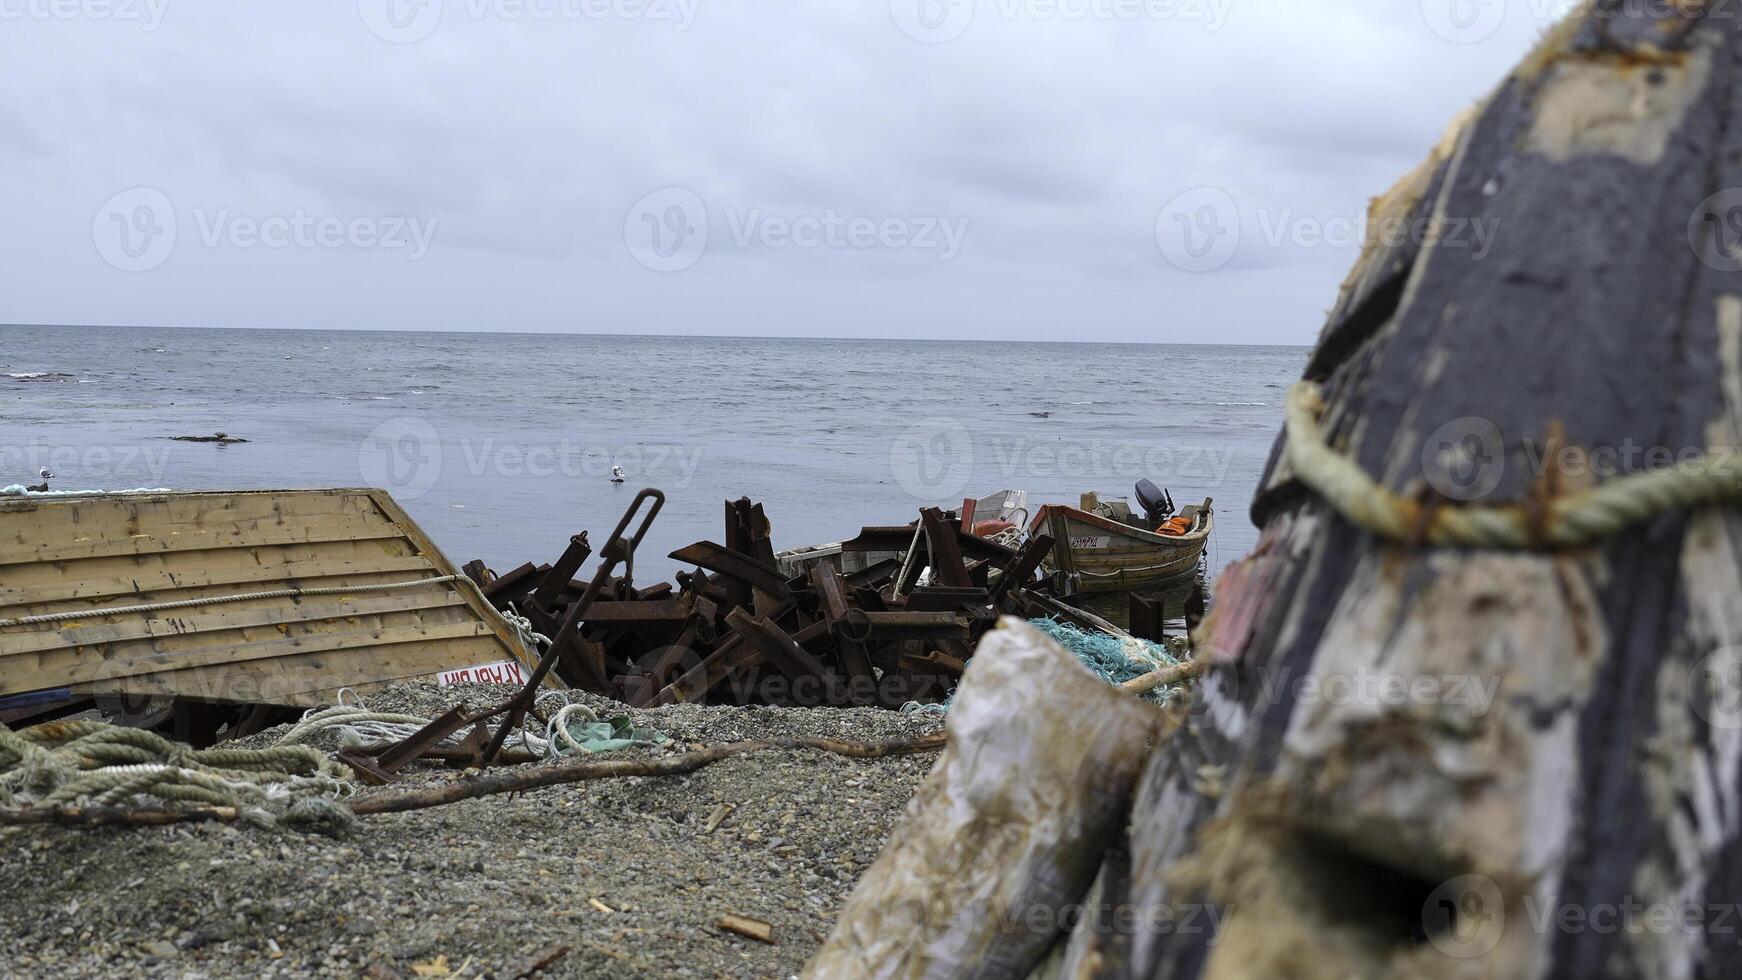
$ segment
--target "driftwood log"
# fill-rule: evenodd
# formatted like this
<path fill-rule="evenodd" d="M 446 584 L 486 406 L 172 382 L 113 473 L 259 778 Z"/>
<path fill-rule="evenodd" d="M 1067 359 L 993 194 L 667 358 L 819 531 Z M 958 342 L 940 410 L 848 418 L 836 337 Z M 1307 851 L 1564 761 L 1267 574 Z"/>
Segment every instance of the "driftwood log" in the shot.
<path fill-rule="evenodd" d="M 1742 965 L 1742 511 L 1734 505 L 1668 510 L 1588 548 L 1434 548 L 1362 531 L 1295 477 L 1281 441 L 1252 514 L 1263 530 L 1257 552 L 1226 574 L 1197 640 L 1212 667 L 1140 784 L 1127 844 L 1109 849 L 1088 917 L 1069 941 L 1071 977 L 1737 977 Z M 1321 422 L 1331 445 L 1390 490 L 1432 508 L 1515 505 L 1535 514 L 1553 497 L 1742 443 L 1742 35 L 1730 4 L 1602 2 L 1562 23 L 1504 83 L 1450 132 L 1426 163 L 1373 205 L 1372 226 L 1425 231 L 1370 243 L 1344 287 L 1306 370 L 1325 392 Z M 1481 223 L 1494 232 L 1485 250 L 1468 231 Z"/>

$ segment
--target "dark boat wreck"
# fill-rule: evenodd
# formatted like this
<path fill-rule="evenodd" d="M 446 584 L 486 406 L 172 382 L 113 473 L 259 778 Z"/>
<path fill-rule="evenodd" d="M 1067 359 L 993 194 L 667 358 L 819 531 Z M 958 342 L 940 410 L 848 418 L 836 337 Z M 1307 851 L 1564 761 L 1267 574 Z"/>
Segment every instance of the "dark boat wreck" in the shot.
<path fill-rule="evenodd" d="M 813 975 L 942 976 L 1038 975 L 1076 977 L 1742 977 L 1742 952 L 1732 922 L 1742 883 L 1742 473 L 1742 255 L 1732 231 L 1742 189 L 1742 36 L 1708 4 L 1581 5 L 1411 174 L 1372 205 L 1371 221 L 1429 230 L 1409 241 L 1371 243 L 1348 278 L 1306 370 L 1252 513 L 1263 532 L 1255 553 L 1221 577 L 1215 607 L 1194 638 L 1207 675 L 1175 708 L 1100 858 L 1031 868 L 955 867 L 950 878 L 897 889 L 882 860 L 867 876 Z M 1035 893 L 1085 912 L 1039 943 L 1025 929 L 977 930 L 973 900 L 1012 898 L 1002 921 L 1022 923 Z M 1480 255 L 1433 231 L 1476 220 L 1500 222 L 1491 251 Z M 959 855 L 1009 830 L 989 814 L 957 813 Z M 857 896 L 916 901 L 918 923 L 868 917 Z M 1070 816 L 1094 827 L 1119 790 L 1100 784 Z M 922 836 L 940 811 L 916 816 L 896 837 Z"/>

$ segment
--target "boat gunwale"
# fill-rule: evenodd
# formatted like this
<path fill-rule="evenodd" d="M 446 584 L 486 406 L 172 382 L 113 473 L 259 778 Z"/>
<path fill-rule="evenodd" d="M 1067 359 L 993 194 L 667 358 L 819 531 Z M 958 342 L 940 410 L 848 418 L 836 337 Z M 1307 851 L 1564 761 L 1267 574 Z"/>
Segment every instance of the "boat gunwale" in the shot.
<path fill-rule="evenodd" d="M 1180 535 L 1161 535 L 1085 511 L 1067 504 L 1042 504 L 1031 521 L 1028 531 L 1032 534 L 1044 529 L 1043 525 L 1053 511 L 1062 512 L 1067 519 L 1074 519 L 1096 528 L 1125 536 L 1144 543 L 1174 548 L 1203 541 L 1208 538 L 1212 528 L 1214 510 L 1204 511 L 1201 527 Z M 1099 549 L 1085 549 L 1092 552 Z"/>

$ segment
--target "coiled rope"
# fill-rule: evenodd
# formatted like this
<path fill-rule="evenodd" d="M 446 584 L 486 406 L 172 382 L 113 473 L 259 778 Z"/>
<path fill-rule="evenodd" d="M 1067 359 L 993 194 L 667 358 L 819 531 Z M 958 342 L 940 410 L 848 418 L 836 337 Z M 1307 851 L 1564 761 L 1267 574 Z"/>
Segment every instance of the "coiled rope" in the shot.
<path fill-rule="evenodd" d="M 58 806 L 81 800 L 108 807 L 143 797 L 184 805 L 286 809 L 304 797 L 331 799 L 347 797 L 354 790 L 343 769 L 311 746 L 281 746 L 258 749 L 220 748 L 197 750 L 142 729 L 127 728 L 86 720 L 49 723 L 16 732 L 0 724 L 0 795 L 11 804 Z"/>
<path fill-rule="evenodd" d="M 1350 459 L 1331 448 L 1318 421 L 1325 407 L 1320 386 L 1303 380 L 1289 390 L 1286 420 L 1286 456 L 1295 475 L 1353 524 L 1393 541 L 1441 546 L 1518 550 L 1579 547 L 1602 540 L 1633 525 L 1669 511 L 1742 500 L 1742 453 L 1721 450 L 1669 468 L 1615 478 L 1599 486 L 1548 500 L 1539 514 L 1522 504 L 1429 507 L 1388 490 Z"/>
<path fill-rule="evenodd" d="M 402 741 L 427 726 L 431 719 L 416 715 L 372 710 L 349 689 L 340 689 L 338 705 L 310 710 L 276 742 L 276 746 L 299 746 L 322 731 L 337 729 L 341 746 L 372 745 Z M 601 751 L 599 732 L 588 728 L 602 721 L 597 712 L 585 704 L 569 701 L 562 691 L 543 691 L 537 699 L 540 706 L 553 699 L 560 703 L 544 726 L 542 735 L 534 731 L 530 717 L 524 727 L 511 733 L 503 743 L 506 748 L 524 750 L 540 758 L 552 759 Z M 438 744 L 445 746 L 459 745 L 464 733 L 453 733 Z"/>

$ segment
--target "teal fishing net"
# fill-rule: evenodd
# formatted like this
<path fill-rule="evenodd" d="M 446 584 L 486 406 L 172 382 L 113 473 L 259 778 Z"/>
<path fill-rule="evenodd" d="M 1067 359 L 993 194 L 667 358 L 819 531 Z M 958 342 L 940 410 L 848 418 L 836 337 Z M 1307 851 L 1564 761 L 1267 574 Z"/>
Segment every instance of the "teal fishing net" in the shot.
<path fill-rule="evenodd" d="M 1088 631 L 1052 618 L 1031 619 L 1029 624 L 1045 633 L 1078 659 L 1087 668 L 1112 685 L 1119 685 L 1162 668 L 1179 665 L 1183 661 L 1166 646 L 1135 638 L 1123 638 L 1095 631 Z M 947 713 L 953 696 L 942 703 L 928 704 L 911 702 L 903 706 L 903 713 Z M 1163 705 L 1174 693 L 1175 688 L 1161 687 L 1139 696 L 1144 700 Z"/>
<path fill-rule="evenodd" d="M 1091 632 L 1051 618 L 1031 619 L 1030 624 L 1046 633 L 1077 658 L 1089 669 L 1112 685 L 1119 685 L 1163 668 L 1178 665 L 1182 661 L 1165 646 L 1135 638 L 1122 638 L 1099 632 Z M 1172 693 L 1172 688 L 1159 688 L 1142 696 L 1157 703 L 1165 703 Z"/>

